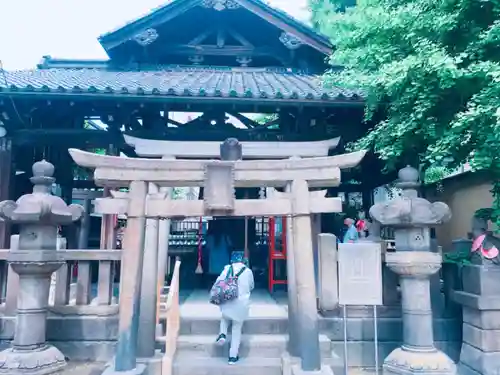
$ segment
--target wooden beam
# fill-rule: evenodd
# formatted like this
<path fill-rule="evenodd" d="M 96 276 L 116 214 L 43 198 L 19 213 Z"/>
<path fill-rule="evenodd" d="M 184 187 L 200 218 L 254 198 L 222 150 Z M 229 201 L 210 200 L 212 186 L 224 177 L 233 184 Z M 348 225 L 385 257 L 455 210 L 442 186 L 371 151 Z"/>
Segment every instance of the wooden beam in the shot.
<path fill-rule="evenodd" d="M 227 30 L 230 35 L 243 46 L 248 47 L 254 47 L 251 43 L 238 32 L 231 28 L 228 28 Z"/>
<path fill-rule="evenodd" d="M 276 50 L 272 48 L 268 47 L 231 46 L 227 45 L 221 48 L 216 45 L 199 45 L 195 46 L 185 45 L 173 45 L 165 47 L 169 54 L 188 55 L 217 56 L 276 56 Z"/>
<path fill-rule="evenodd" d="M 254 121 L 239 113 L 235 112 L 228 112 L 229 114 L 237 119 L 242 123 L 249 128 L 254 128 L 260 126 L 260 124 Z"/>
<path fill-rule="evenodd" d="M 262 142 L 254 142 L 240 141 L 242 146 L 244 159 L 285 159 L 295 156 L 308 158 L 313 157 L 321 157 L 328 156 L 329 151 L 336 148 L 341 138 L 334 138 L 326 140 L 307 142 L 287 142 L 289 141 L 277 142 L 268 141 Z M 136 150 L 139 155 L 143 157 L 163 157 L 167 152 L 171 156 L 182 158 L 218 158 L 220 154 L 220 142 L 216 141 L 206 141 L 180 142 L 149 139 L 124 135 L 125 142 Z M 242 138 L 237 136 L 238 140 Z"/>
<path fill-rule="evenodd" d="M 110 144 L 123 144 L 122 138 L 117 139 L 116 134 L 102 130 L 56 128 L 58 129 L 37 129 L 30 128 L 26 129 L 19 129 L 10 134 L 15 145 L 35 144 L 42 145 L 60 145 L 62 141 L 66 147 L 83 147 L 87 146 L 100 147 L 106 147 Z"/>
<path fill-rule="evenodd" d="M 226 38 L 226 33 L 224 29 L 220 28 L 219 28 L 217 32 L 217 47 L 220 48 L 224 47 L 225 46 Z"/>
<path fill-rule="evenodd" d="M 151 199 L 146 204 L 146 217 L 151 218 L 184 217 L 195 217 L 208 215 L 205 209 L 203 200 L 163 200 Z M 245 199 L 235 200 L 235 207 L 234 211 L 226 215 L 233 216 L 284 216 L 293 215 L 293 207 L 290 199 L 277 198 L 277 199 L 270 198 L 262 200 Z M 102 214 L 127 214 L 129 202 L 128 198 L 97 198 L 94 204 L 95 212 Z M 319 213 L 342 212 L 342 202 L 340 198 L 326 198 L 319 196 L 313 196 L 310 201 L 310 213 Z"/>
<path fill-rule="evenodd" d="M 189 46 L 196 46 L 198 45 L 204 41 L 212 34 L 216 32 L 216 30 L 215 28 L 211 28 L 204 31 L 200 34 L 194 38 L 190 41 L 188 43 Z"/>
<path fill-rule="evenodd" d="M 337 156 L 291 160 L 246 160 L 233 162 L 188 160 L 168 160 L 124 158 L 112 156 L 99 155 L 71 148 L 69 152 L 74 161 L 82 167 L 95 168 L 94 179 L 97 185 L 123 187 L 128 185 L 133 181 L 146 181 L 155 183 L 161 186 L 203 186 L 205 182 L 205 172 L 208 164 L 230 164 L 234 174 L 235 187 L 258 187 L 265 186 L 282 187 L 291 181 L 299 179 L 308 181 L 311 187 L 327 187 L 340 185 L 340 170 L 355 167 L 360 163 L 366 152 L 362 151 Z"/>
<path fill-rule="evenodd" d="M 160 186 L 174 187 L 179 186 L 192 187 L 190 186 L 200 187 L 204 185 L 205 181 L 205 174 L 204 170 L 189 171 L 183 170 L 155 170 L 157 171 L 135 169 L 129 170 L 122 170 L 114 168 L 97 168 L 94 173 L 94 181 L 98 186 L 123 187 L 127 187 L 133 181 L 146 181 L 158 184 Z M 324 169 L 319 174 L 317 169 L 312 168 L 304 171 L 294 170 L 273 170 L 235 171 L 235 187 L 239 188 L 258 187 L 266 186 L 275 187 L 285 187 L 289 181 L 297 179 L 303 179 L 309 182 L 311 187 L 323 187 L 338 186 L 340 183 L 340 170 L 333 166 L 332 168 Z"/>

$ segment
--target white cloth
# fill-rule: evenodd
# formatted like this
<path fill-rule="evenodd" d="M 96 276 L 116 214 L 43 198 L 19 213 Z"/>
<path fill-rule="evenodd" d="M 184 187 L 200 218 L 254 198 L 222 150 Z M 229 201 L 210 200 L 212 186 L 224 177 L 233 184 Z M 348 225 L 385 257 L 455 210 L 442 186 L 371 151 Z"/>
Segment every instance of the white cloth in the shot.
<path fill-rule="evenodd" d="M 238 354 L 241 341 L 243 322 L 233 321 L 232 322 L 231 337 L 230 344 L 229 357 L 238 357 Z M 228 329 L 231 322 L 230 320 L 223 317 L 220 323 L 220 334 L 224 334 L 227 338 L 228 333 Z"/>
<path fill-rule="evenodd" d="M 253 272 L 247 267 L 243 263 L 239 262 L 231 265 L 226 265 L 218 278 L 216 282 L 225 279 L 231 266 L 233 267 L 233 275 L 237 275 L 244 266 L 246 268 L 238 278 L 238 298 L 224 303 L 220 307 L 223 318 L 238 322 L 243 322 L 247 319 L 249 311 L 251 291 L 254 289 L 254 281 Z"/>

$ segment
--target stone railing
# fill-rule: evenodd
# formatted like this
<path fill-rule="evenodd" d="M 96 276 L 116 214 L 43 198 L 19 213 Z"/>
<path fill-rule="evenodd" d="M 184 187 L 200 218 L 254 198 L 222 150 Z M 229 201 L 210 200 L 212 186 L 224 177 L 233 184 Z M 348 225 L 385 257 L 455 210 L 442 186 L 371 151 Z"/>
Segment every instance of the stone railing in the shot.
<path fill-rule="evenodd" d="M 173 360 L 176 352 L 178 335 L 179 335 L 180 325 L 180 308 L 179 301 L 180 267 L 181 263 L 179 259 L 177 259 L 175 264 L 172 278 L 168 293 L 165 309 L 166 321 L 166 332 L 161 334 L 157 339 L 157 341 L 165 343 L 165 353 L 162 362 L 162 375 L 172 375 L 172 370 Z"/>
<path fill-rule="evenodd" d="M 69 358 L 76 361 L 108 361 L 113 357 L 115 350 L 118 326 L 118 307 L 116 299 L 113 295 L 113 287 L 117 287 L 118 283 L 114 283 L 114 269 L 120 261 L 122 252 L 118 250 L 73 249 L 68 250 L 58 250 L 58 257 L 66 263 L 52 275 L 49 302 L 47 325 L 47 340 L 56 346 Z M 0 339 L 5 343 L 10 342 L 14 336 L 19 288 L 19 277 L 6 262 L 10 249 L 0 249 L 0 289 L 2 293 L 0 312 L 0 325 L 4 328 L 0 333 Z M 18 236 L 14 235 L 11 239 L 12 250 L 17 247 Z M 92 270 L 97 271 L 98 276 L 92 284 Z"/>
<path fill-rule="evenodd" d="M 49 309 L 54 312 L 67 315 L 73 313 L 84 314 L 98 311 L 109 314 L 117 311 L 116 298 L 113 297 L 114 275 L 115 264 L 121 260 L 121 250 L 68 249 L 70 250 L 58 250 L 58 256 L 66 262 L 60 269 L 53 274 L 49 299 Z M 5 315 L 13 315 L 16 311 L 18 289 L 18 275 L 7 266 L 6 261 L 10 249 L 0 249 L 0 262 L 4 264 L 1 268 L 3 272 L 7 271 L 7 275 L 0 278 L 2 284 L 0 288 L 5 291 L 3 309 Z M 98 276 L 97 285 L 92 283 L 92 267 L 98 267 Z"/>

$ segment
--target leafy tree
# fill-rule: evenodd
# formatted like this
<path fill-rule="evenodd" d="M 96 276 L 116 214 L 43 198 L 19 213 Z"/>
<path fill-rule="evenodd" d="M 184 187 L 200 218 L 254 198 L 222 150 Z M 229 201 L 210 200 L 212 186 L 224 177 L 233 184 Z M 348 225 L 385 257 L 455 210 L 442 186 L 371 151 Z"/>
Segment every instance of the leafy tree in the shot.
<path fill-rule="evenodd" d="M 339 0 L 310 0 L 314 23 L 322 32 L 330 37 L 336 47 L 330 62 L 346 67 L 341 73 L 330 72 L 325 75 L 325 85 L 335 84 L 363 90 L 367 98 L 366 118 L 373 126 L 367 135 L 354 144 L 352 148 L 371 148 L 392 168 L 401 163 L 421 164 L 425 173 L 428 168 L 453 169 L 468 161 L 474 169 L 489 169 L 494 179 L 493 193 L 495 197 L 494 217 L 500 217 L 500 106 L 500 0 L 358 0 L 356 5 L 339 12 Z"/>
<path fill-rule="evenodd" d="M 259 114 L 254 120 L 261 125 L 264 125 L 278 119 L 278 114 Z M 274 125 L 270 125 L 269 124 L 268 129 L 275 129 L 279 128 L 279 124 L 275 124 Z"/>

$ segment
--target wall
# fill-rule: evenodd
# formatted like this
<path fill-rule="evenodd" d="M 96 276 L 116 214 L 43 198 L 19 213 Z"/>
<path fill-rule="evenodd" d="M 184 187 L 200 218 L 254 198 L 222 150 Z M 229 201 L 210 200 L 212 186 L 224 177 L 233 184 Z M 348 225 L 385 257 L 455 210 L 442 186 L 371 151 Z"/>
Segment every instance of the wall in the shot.
<path fill-rule="evenodd" d="M 481 208 L 490 208 L 493 200 L 491 192 L 491 184 L 489 177 L 486 173 L 477 173 L 467 172 L 443 180 L 441 189 L 435 185 L 427 186 L 424 193 L 426 198 L 432 201 L 440 200 L 448 204 L 452 212 L 452 217 L 451 221 L 436 229 L 436 233 L 438 244 L 442 246 L 445 251 L 450 250 L 453 240 L 461 238 L 466 238 L 471 229 L 471 220 L 475 211 Z"/>

